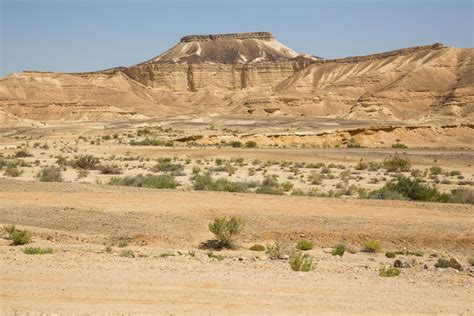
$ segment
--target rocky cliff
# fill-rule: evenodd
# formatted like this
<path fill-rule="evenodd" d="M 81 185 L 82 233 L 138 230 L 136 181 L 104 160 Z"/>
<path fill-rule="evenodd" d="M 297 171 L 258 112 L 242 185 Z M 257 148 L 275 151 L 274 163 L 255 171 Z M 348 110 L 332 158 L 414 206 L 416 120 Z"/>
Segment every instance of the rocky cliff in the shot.
<path fill-rule="evenodd" d="M 334 117 L 354 119 L 427 120 L 442 118 L 468 121 L 474 119 L 474 49 L 449 48 L 439 44 L 404 49 L 373 55 L 335 59 L 325 59 L 298 53 L 278 42 L 271 33 L 258 32 L 217 35 L 192 35 L 183 37 L 179 43 L 165 52 L 147 61 L 128 67 L 121 67 L 87 73 L 70 73 L 26 72 L 10 75 L 0 80 L 0 124 L 10 124 L 69 120 L 120 120 L 139 119 L 187 114 L 206 115 L 211 113 L 237 115 L 280 115 Z"/>

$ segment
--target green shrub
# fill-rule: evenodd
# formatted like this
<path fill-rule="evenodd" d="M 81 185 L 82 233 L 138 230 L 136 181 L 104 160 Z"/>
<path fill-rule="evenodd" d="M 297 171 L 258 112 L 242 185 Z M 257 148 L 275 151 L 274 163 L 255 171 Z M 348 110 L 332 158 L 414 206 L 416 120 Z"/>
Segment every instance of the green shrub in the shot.
<path fill-rule="evenodd" d="M 243 224 L 241 219 L 237 217 L 229 217 L 219 217 L 214 219 L 214 221 L 209 223 L 208 227 L 210 231 L 214 234 L 219 242 L 220 247 L 224 247 L 231 248 L 235 246 L 234 243 L 236 238 L 241 232 L 243 228 Z"/>
<path fill-rule="evenodd" d="M 395 258 L 396 256 L 397 255 L 393 252 L 386 252 L 385 255 L 387 258 Z"/>
<path fill-rule="evenodd" d="M 255 193 L 260 194 L 280 195 L 283 195 L 284 193 L 283 189 L 280 187 L 270 187 L 264 186 L 256 189 Z"/>
<path fill-rule="evenodd" d="M 338 255 L 342 257 L 344 254 L 346 250 L 346 247 L 344 243 L 339 243 L 334 247 L 332 251 L 332 255 Z"/>
<path fill-rule="evenodd" d="M 245 143 L 245 147 L 248 148 L 255 148 L 257 147 L 257 143 L 254 141 L 248 141 Z"/>
<path fill-rule="evenodd" d="M 384 277 L 394 277 L 400 275 L 401 270 L 398 268 L 391 266 L 382 266 L 379 270 L 379 276 Z"/>
<path fill-rule="evenodd" d="M 109 164 L 103 164 L 99 165 L 98 168 L 97 168 L 101 174 L 121 174 L 122 172 L 122 171 L 118 166 Z"/>
<path fill-rule="evenodd" d="M 8 233 L 10 238 L 12 241 L 13 245 L 23 245 L 28 243 L 31 242 L 32 236 L 31 232 L 30 232 L 26 230 L 21 230 L 17 229 L 14 225 L 6 225 L 5 227 L 4 225 L 4 230 Z"/>
<path fill-rule="evenodd" d="M 95 169 L 98 163 L 99 165 L 100 160 L 92 155 L 80 155 L 74 160 L 70 162 L 71 167 L 75 168 L 88 170 Z"/>
<path fill-rule="evenodd" d="M 123 248 L 123 247 L 127 247 L 128 245 L 128 240 L 126 239 L 120 239 L 118 243 L 118 247 Z"/>
<path fill-rule="evenodd" d="M 305 272 L 309 271 L 313 269 L 313 262 L 312 258 L 304 255 L 300 253 L 295 253 L 290 257 L 289 264 L 290 262 L 290 267 L 295 271 L 301 271 Z"/>
<path fill-rule="evenodd" d="M 155 188 L 164 189 L 162 188 L 171 189 L 175 189 L 179 184 L 172 175 L 139 175 L 134 177 L 130 176 L 125 177 L 121 178 L 113 177 L 108 184 L 115 185 L 130 186 L 134 187 Z"/>
<path fill-rule="evenodd" d="M 201 168 L 198 166 L 193 166 L 192 171 L 193 174 L 199 174 L 201 172 Z"/>
<path fill-rule="evenodd" d="M 63 180 L 61 167 L 56 167 L 52 166 L 50 167 L 46 167 L 41 170 L 38 174 L 39 181 L 44 182 L 62 182 Z"/>
<path fill-rule="evenodd" d="M 291 190 L 292 189 L 294 185 L 293 183 L 289 181 L 286 181 L 281 184 L 281 189 L 282 187 L 283 191 L 287 192 Z"/>
<path fill-rule="evenodd" d="M 472 257 L 468 258 L 468 263 L 472 266 L 474 266 L 474 256 L 470 256 Z"/>
<path fill-rule="evenodd" d="M 248 192 L 249 186 L 250 188 L 250 183 L 244 182 L 232 182 L 225 178 L 221 178 L 216 180 L 214 180 L 210 174 L 205 174 L 203 175 L 196 175 L 194 178 L 194 182 L 193 186 L 195 190 L 216 191 L 239 192 Z"/>
<path fill-rule="evenodd" d="M 384 160 L 383 165 L 385 169 L 389 172 L 403 172 L 410 171 L 411 167 L 411 162 L 407 159 L 402 158 L 398 156 L 392 156 L 394 157 L 389 157 Z"/>
<path fill-rule="evenodd" d="M 363 251 L 366 252 L 375 253 L 380 251 L 381 249 L 380 243 L 378 241 L 372 240 L 370 241 L 368 241 L 363 244 Z"/>
<path fill-rule="evenodd" d="M 397 180 L 387 183 L 382 189 L 373 191 L 369 194 L 369 198 L 387 199 L 392 197 L 392 199 L 408 199 L 416 201 L 443 202 L 448 202 L 450 198 L 450 195 L 439 192 L 436 187 L 432 187 L 423 183 L 418 179 L 412 180 L 401 175 Z"/>
<path fill-rule="evenodd" d="M 266 254 L 272 259 L 281 259 L 285 256 L 290 256 L 293 252 L 293 250 L 289 244 L 285 242 L 280 241 L 276 241 L 274 244 L 266 246 Z"/>
<path fill-rule="evenodd" d="M 249 248 L 249 250 L 254 251 L 265 251 L 266 249 L 266 247 L 260 244 L 255 244 Z"/>
<path fill-rule="evenodd" d="M 175 256 L 175 255 L 174 253 L 166 252 L 164 253 L 162 253 L 158 256 L 161 258 L 166 258 L 171 256 Z"/>
<path fill-rule="evenodd" d="M 393 143 L 391 147 L 394 148 L 408 148 L 405 144 L 401 143 L 395 143 L 394 145 Z"/>
<path fill-rule="evenodd" d="M 182 171 L 184 167 L 180 164 L 176 164 L 172 163 L 170 158 L 159 158 L 157 164 L 151 169 L 155 172 L 171 172 Z"/>
<path fill-rule="evenodd" d="M 209 258 L 213 259 L 217 259 L 218 261 L 222 261 L 225 257 L 221 255 L 217 255 L 212 252 L 208 252 L 207 254 Z"/>
<path fill-rule="evenodd" d="M 356 170 L 366 170 L 368 168 L 368 164 L 362 161 L 359 161 L 355 167 L 353 168 Z"/>
<path fill-rule="evenodd" d="M 449 268 L 450 264 L 449 265 L 449 260 L 444 258 L 438 258 L 438 260 L 435 264 L 435 267 L 438 268 Z"/>
<path fill-rule="evenodd" d="M 239 141 L 232 141 L 231 140 L 230 145 L 235 148 L 239 148 L 242 147 L 242 143 Z"/>
<path fill-rule="evenodd" d="M 45 248 L 37 247 L 26 247 L 22 249 L 22 252 L 25 254 L 52 254 L 53 252 L 53 248 L 49 247 Z"/>
<path fill-rule="evenodd" d="M 309 240 L 299 240 L 297 243 L 296 248 L 300 250 L 306 251 L 307 250 L 312 250 L 314 247 L 314 242 Z"/>
<path fill-rule="evenodd" d="M 433 175 L 438 175 L 442 173 L 442 168 L 438 166 L 434 166 L 430 167 L 430 173 Z"/>
<path fill-rule="evenodd" d="M 18 150 L 15 154 L 15 157 L 20 158 L 33 157 L 33 155 L 29 152 L 24 149 L 19 151 Z"/>

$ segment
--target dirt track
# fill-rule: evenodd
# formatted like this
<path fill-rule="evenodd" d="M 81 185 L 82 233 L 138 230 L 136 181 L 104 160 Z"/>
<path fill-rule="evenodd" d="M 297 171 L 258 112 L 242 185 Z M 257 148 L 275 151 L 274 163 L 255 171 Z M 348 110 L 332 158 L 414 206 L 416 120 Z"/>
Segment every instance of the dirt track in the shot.
<path fill-rule="evenodd" d="M 55 184 L 0 180 L 0 223 L 16 223 L 34 232 L 34 245 L 51 246 L 57 251 L 52 255 L 30 256 L 22 254 L 20 248 L 9 246 L 7 240 L 1 239 L 1 298 L 3 311 L 10 312 L 14 310 L 82 312 L 185 313 L 290 313 L 310 314 L 315 312 L 358 313 L 471 313 L 473 286 L 472 277 L 465 272 L 458 273 L 451 269 L 439 271 L 432 267 L 436 259 L 429 256 L 433 252 L 443 255 L 456 255 L 463 261 L 474 252 L 472 205 L 429 204 L 406 202 L 330 199 L 305 197 L 137 189 L 121 187 L 61 183 Z M 348 254 L 341 258 L 332 256 L 324 250 L 342 239 L 355 246 L 368 239 L 379 239 L 386 250 L 409 249 L 423 249 L 424 257 L 406 258 L 417 261 L 398 278 L 379 278 L 377 271 L 381 264 L 393 262 L 382 254 Z M 279 238 L 296 240 L 302 236 L 316 240 L 317 247 L 310 252 L 317 260 L 317 269 L 307 273 L 291 271 L 287 262 L 268 260 L 263 254 L 244 250 L 255 242 L 266 243 Z M 221 252 L 228 258 L 220 262 L 211 260 L 197 245 L 213 236 L 206 230 L 208 221 L 220 214 L 238 214 L 246 223 L 241 250 Z M 130 249 L 141 255 L 135 258 L 124 258 L 105 253 L 103 243 L 115 240 L 121 236 L 131 237 Z M 159 259 L 160 252 L 178 250 L 196 252 L 194 257 L 187 255 Z"/>

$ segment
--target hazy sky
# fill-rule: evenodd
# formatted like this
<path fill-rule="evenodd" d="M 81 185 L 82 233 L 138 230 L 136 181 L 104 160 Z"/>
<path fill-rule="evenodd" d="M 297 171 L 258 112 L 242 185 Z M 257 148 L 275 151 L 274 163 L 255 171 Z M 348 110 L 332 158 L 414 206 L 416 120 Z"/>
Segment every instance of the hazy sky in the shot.
<path fill-rule="evenodd" d="M 281 42 L 297 51 L 328 58 L 368 54 L 406 47 L 441 42 L 449 46 L 462 47 L 473 47 L 473 0 L 417 0 L 395 1 L 384 0 L 282 1 L 259 0 L 224 1 L 208 1 L 94 0 L 1 0 L 1 52 L 0 75 L 29 69 L 57 71 L 87 71 L 134 64 L 151 58 L 171 47 L 184 35 L 260 31 L 270 31 Z"/>

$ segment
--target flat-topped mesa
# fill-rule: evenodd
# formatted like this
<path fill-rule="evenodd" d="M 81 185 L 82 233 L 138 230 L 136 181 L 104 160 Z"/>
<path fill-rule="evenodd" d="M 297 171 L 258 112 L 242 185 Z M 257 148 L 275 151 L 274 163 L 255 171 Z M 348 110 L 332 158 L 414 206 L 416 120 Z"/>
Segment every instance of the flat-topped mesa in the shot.
<path fill-rule="evenodd" d="M 180 43 L 198 42 L 223 40 L 238 39 L 242 40 L 249 39 L 270 40 L 274 38 L 271 32 L 248 32 L 246 33 L 239 33 L 221 34 L 199 35 L 191 35 L 185 36 L 181 38 Z"/>

